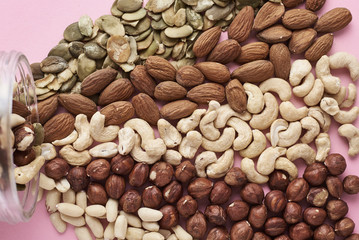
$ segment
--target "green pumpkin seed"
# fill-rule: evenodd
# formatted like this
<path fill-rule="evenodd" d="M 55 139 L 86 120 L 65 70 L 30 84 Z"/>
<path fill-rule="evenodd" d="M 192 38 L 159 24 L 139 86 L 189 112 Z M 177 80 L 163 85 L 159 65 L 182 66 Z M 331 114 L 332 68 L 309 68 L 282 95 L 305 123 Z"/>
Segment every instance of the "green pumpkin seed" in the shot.
<path fill-rule="evenodd" d="M 163 54 L 157 55 L 160 57 L 167 59 L 170 57 L 173 50 L 173 48 L 171 47 L 165 47 L 165 52 Z"/>
<path fill-rule="evenodd" d="M 41 71 L 45 73 L 57 73 L 61 72 L 67 68 L 68 66 L 68 64 L 66 60 L 61 57 L 57 56 L 49 56 L 42 60 L 42 62 L 40 64 Z"/>
<path fill-rule="evenodd" d="M 183 58 L 179 60 L 178 59 L 177 64 L 178 68 L 180 68 L 184 66 L 191 65 L 191 66 L 195 64 L 196 62 L 196 60 L 192 58 Z"/>
<path fill-rule="evenodd" d="M 82 35 L 88 37 L 92 36 L 93 21 L 92 20 L 88 15 L 84 15 L 80 17 L 79 22 L 78 21 L 80 31 Z"/>
<path fill-rule="evenodd" d="M 160 19 L 160 21 L 156 21 L 152 20 L 151 23 L 151 27 L 155 30 L 163 30 L 167 28 L 168 27 L 166 23 L 162 20 L 164 19 Z"/>
<path fill-rule="evenodd" d="M 37 98 L 38 101 L 41 101 L 46 99 L 56 94 L 58 92 L 54 91 L 51 91 L 42 95 L 38 95 Z"/>
<path fill-rule="evenodd" d="M 149 29 L 151 24 L 151 20 L 147 17 L 145 17 L 139 22 L 136 28 L 135 28 L 131 26 L 125 26 L 126 33 L 129 35 L 133 35 L 132 36 L 141 34 L 142 33 Z"/>
<path fill-rule="evenodd" d="M 101 59 L 95 60 L 96 62 L 96 68 L 97 70 L 102 69 L 103 63 L 105 59 L 103 58 Z"/>
<path fill-rule="evenodd" d="M 162 43 L 161 36 L 161 32 L 157 31 L 153 31 L 154 35 L 154 42 L 155 40 L 158 44 Z"/>
<path fill-rule="evenodd" d="M 187 21 L 186 9 L 184 8 L 182 8 L 178 10 L 174 17 L 174 23 L 176 27 L 180 27 L 184 25 Z"/>
<path fill-rule="evenodd" d="M 205 15 L 203 18 L 203 23 L 204 23 L 203 27 L 203 31 L 207 30 L 215 25 L 217 21 L 215 21 L 209 20 Z"/>
<path fill-rule="evenodd" d="M 137 43 L 137 49 L 138 51 L 143 50 L 149 47 L 151 44 L 153 40 L 153 31 L 144 41 L 138 42 Z"/>
<path fill-rule="evenodd" d="M 128 41 L 125 37 L 119 36 L 112 36 L 108 39 L 107 46 L 107 52 L 110 57 L 115 63 L 119 64 L 126 63 L 131 53 L 130 45 Z"/>
<path fill-rule="evenodd" d="M 106 33 L 100 33 L 95 39 L 95 41 L 98 45 L 104 49 L 106 49 L 107 42 L 110 36 Z"/>
<path fill-rule="evenodd" d="M 115 0 L 111 7 L 111 11 L 110 9 L 112 15 L 117 17 L 121 17 L 123 14 L 123 12 L 118 9 L 117 6 L 117 0 Z"/>
<path fill-rule="evenodd" d="M 107 53 L 106 50 L 99 46 L 97 43 L 93 42 L 89 42 L 84 45 L 84 52 L 86 56 L 92 59 L 96 60 L 101 59 L 105 57 Z"/>
<path fill-rule="evenodd" d="M 178 39 L 172 38 L 170 38 L 166 36 L 165 31 L 162 31 L 160 34 L 161 41 L 164 45 L 168 47 L 172 47 L 176 45 L 178 41 Z"/>
<path fill-rule="evenodd" d="M 181 1 L 187 5 L 192 6 L 196 6 L 198 4 L 198 0 L 183 0 Z"/>
<path fill-rule="evenodd" d="M 161 43 L 160 45 L 159 43 L 159 47 L 157 51 L 156 50 L 156 55 L 160 55 L 165 53 L 166 49 L 165 45 Z"/>
<path fill-rule="evenodd" d="M 49 90 L 51 89 L 45 88 L 36 87 L 35 89 L 35 93 L 37 96 L 45 94 L 51 91 Z"/>
<path fill-rule="evenodd" d="M 157 14 L 156 14 L 152 12 L 148 11 L 147 13 L 149 17 L 151 17 L 153 20 L 158 21 L 162 18 L 162 14 L 161 13 Z"/>
<path fill-rule="evenodd" d="M 127 12 L 134 12 L 141 8 L 143 1 L 141 0 L 117 0 L 117 7 L 120 11 Z"/>
<path fill-rule="evenodd" d="M 188 36 L 193 33 L 193 29 L 192 27 L 188 25 L 185 25 L 181 27 L 174 27 L 165 29 L 165 35 L 170 38 L 184 38 Z"/>
<path fill-rule="evenodd" d="M 236 7 L 239 11 L 240 10 L 244 7 L 247 6 L 251 6 L 255 9 L 258 8 L 264 4 L 264 1 L 262 0 L 236 0 Z"/>
<path fill-rule="evenodd" d="M 69 50 L 72 55 L 74 58 L 78 58 L 80 54 L 81 54 L 85 51 L 83 49 L 84 43 L 78 41 L 74 41 L 69 44 Z"/>
<path fill-rule="evenodd" d="M 105 68 L 110 67 L 114 69 L 117 69 L 118 67 L 118 66 L 114 61 L 113 63 L 112 59 L 108 56 L 107 55 L 103 63 L 102 68 Z"/>
<path fill-rule="evenodd" d="M 163 20 L 167 25 L 172 27 L 174 25 L 175 19 L 175 14 L 174 7 L 171 7 L 169 8 L 163 12 L 162 13 L 162 18 Z"/>
<path fill-rule="evenodd" d="M 139 20 L 145 17 L 146 15 L 146 10 L 142 8 L 140 8 L 140 9 L 132 13 L 126 13 L 122 15 L 122 19 L 126 21 L 134 21 Z"/>
<path fill-rule="evenodd" d="M 81 54 L 78 58 L 78 69 L 77 73 L 80 81 L 83 81 L 85 78 L 96 70 L 96 61 L 87 57 L 86 56 L 85 54 Z"/>
<path fill-rule="evenodd" d="M 137 43 L 135 39 L 133 38 L 135 37 L 130 36 L 129 38 L 128 36 L 128 40 L 130 45 L 131 52 L 129 57 L 127 61 L 128 64 L 132 65 L 137 61 L 139 57 L 138 58 L 137 47 Z"/>
<path fill-rule="evenodd" d="M 174 10 L 176 13 L 179 9 L 184 8 L 187 6 L 181 1 L 183 0 L 175 0 L 174 6 Z"/>
<path fill-rule="evenodd" d="M 77 81 L 77 76 L 75 75 L 73 75 L 71 79 L 62 84 L 61 88 L 58 90 L 61 92 L 69 92 L 75 84 Z"/>
<path fill-rule="evenodd" d="M 232 2 L 227 5 L 227 6 L 223 8 L 216 5 L 213 6 L 205 12 L 205 16 L 207 16 L 209 20 L 216 21 L 220 20 L 226 17 L 233 10 L 235 6 L 234 2 Z"/>
<path fill-rule="evenodd" d="M 124 25 L 132 26 L 133 27 L 137 27 L 137 26 L 139 22 L 139 20 L 133 21 L 127 21 L 123 20 L 120 22 Z"/>
<path fill-rule="evenodd" d="M 128 72 L 132 71 L 135 67 L 136 65 L 132 63 L 133 64 L 126 63 L 125 64 L 121 64 L 120 66 L 124 72 Z"/>
<path fill-rule="evenodd" d="M 62 72 L 57 75 L 58 81 L 61 85 L 62 84 L 72 78 L 73 74 L 71 70 L 68 68 L 66 69 Z"/>
<path fill-rule="evenodd" d="M 112 36 L 118 36 L 116 35 L 123 36 L 125 35 L 125 30 L 122 23 L 120 19 L 111 15 L 105 15 L 103 16 L 102 16 L 95 21 L 95 23 L 101 30 L 106 32 L 107 33 Z"/>
<path fill-rule="evenodd" d="M 212 1 L 218 6 L 223 8 L 227 6 L 228 5 L 228 1 L 214 0 Z"/>
<path fill-rule="evenodd" d="M 193 9 L 187 8 L 186 11 L 187 19 L 189 23 L 195 30 L 199 30 L 203 29 L 203 22 L 202 15 L 199 14 L 194 11 Z"/>
<path fill-rule="evenodd" d="M 149 56 L 153 56 L 156 52 L 159 46 L 157 42 L 155 41 L 153 41 L 147 50 L 141 52 L 140 55 L 140 59 L 144 60 L 148 58 Z"/>
<path fill-rule="evenodd" d="M 69 61 L 72 57 L 72 56 L 69 49 L 69 44 L 67 43 L 61 43 L 52 48 L 48 54 L 48 56 L 57 56 L 61 57 L 67 61 Z"/>
<path fill-rule="evenodd" d="M 211 0 L 199 0 L 196 6 L 193 7 L 193 10 L 199 13 L 203 12 L 207 10 L 213 6 L 214 4 L 215 3 Z"/>
<path fill-rule="evenodd" d="M 34 130 L 34 139 L 33 146 L 37 146 L 41 145 L 44 141 L 44 130 L 43 126 L 39 123 L 35 123 L 33 124 Z"/>
<path fill-rule="evenodd" d="M 58 80 L 58 78 L 55 78 L 51 83 L 46 86 L 48 88 L 51 90 L 57 91 L 58 90 L 59 90 L 62 84 L 62 82 L 61 84 Z"/>
<path fill-rule="evenodd" d="M 172 58 L 176 60 L 178 60 L 184 57 L 186 48 L 187 47 L 187 43 L 183 42 L 180 42 L 176 44 L 173 49 L 172 54 Z"/>
<path fill-rule="evenodd" d="M 174 0 L 149 0 L 146 5 L 145 7 L 146 9 L 155 13 L 159 13 L 164 11 L 170 7 L 174 2 Z"/>
<path fill-rule="evenodd" d="M 192 42 L 196 40 L 199 35 L 200 32 L 198 31 L 194 31 L 188 38 L 187 36 L 187 41 L 188 41 Z"/>
<path fill-rule="evenodd" d="M 69 42 L 82 40 L 84 37 L 81 33 L 78 23 L 79 22 L 75 22 L 66 27 L 66 28 L 63 34 L 65 40 Z"/>
<path fill-rule="evenodd" d="M 82 40 L 86 42 L 87 41 L 89 41 L 95 38 L 96 38 L 96 35 L 97 37 L 99 31 L 99 27 L 96 25 L 94 25 L 92 29 L 92 35 L 90 37 L 86 37 Z"/>
<path fill-rule="evenodd" d="M 149 29 L 139 35 L 135 36 L 134 37 L 136 41 L 141 41 L 148 37 L 152 32 L 152 30 L 150 27 Z"/>
<path fill-rule="evenodd" d="M 219 21 L 214 25 L 217 26 L 221 27 L 222 31 L 226 31 L 229 26 L 229 24 L 232 22 L 230 21 L 221 20 Z"/>
<path fill-rule="evenodd" d="M 185 58 L 195 58 L 195 55 L 193 51 L 193 47 L 194 43 L 190 43 L 192 44 L 188 45 L 186 52 Z"/>
<path fill-rule="evenodd" d="M 72 89 L 71 89 L 70 93 L 79 93 L 80 95 L 81 91 L 81 82 L 76 82 Z"/>

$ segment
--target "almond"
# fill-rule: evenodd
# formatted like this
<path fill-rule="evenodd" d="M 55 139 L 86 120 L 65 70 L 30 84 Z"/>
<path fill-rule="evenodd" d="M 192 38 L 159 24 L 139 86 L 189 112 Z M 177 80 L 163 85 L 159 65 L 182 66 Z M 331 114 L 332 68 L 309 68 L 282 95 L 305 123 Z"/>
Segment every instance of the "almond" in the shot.
<path fill-rule="evenodd" d="M 200 103 L 207 104 L 212 100 L 214 100 L 220 103 L 224 102 L 225 98 L 225 91 L 224 87 L 220 84 L 214 83 L 207 83 L 196 86 L 189 91 L 188 90 L 187 96 L 189 99 L 197 103 Z"/>
<path fill-rule="evenodd" d="M 118 101 L 110 104 L 100 110 L 101 114 L 105 115 L 105 125 L 119 125 L 125 122 L 133 117 L 135 113 L 133 106 L 130 102 L 126 101 Z"/>
<path fill-rule="evenodd" d="M 241 52 L 241 47 L 237 41 L 232 39 L 228 39 L 221 42 L 215 47 L 207 58 L 207 61 L 216 62 L 218 62 L 224 64 L 225 64 L 229 63 L 235 60 Z"/>
<path fill-rule="evenodd" d="M 319 60 L 322 56 L 327 54 L 330 50 L 333 44 L 334 37 L 332 33 L 328 33 L 320 37 L 309 47 L 305 53 L 305 58 L 310 61 L 312 61 L 314 62 Z"/>
<path fill-rule="evenodd" d="M 198 106 L 197 104 L 188 100 L 176 100 L 178 101 L 171 102 L 163 106 L 160 111 L 162 117 L 169 120 L 175 120 L 180 119 L 186 117 L 190 115 L 195 111 Z"/>
<path fill-rule="evenodd" d="M 256 60 L 260 60 L 264 59 L 268 56 L 269 52 L 269 46 L 267 43 L 261 42 L 255 42 L 244 45 L 241 49 L 241 53 L 235 61 L 240 64 L 248 63 Z"/>
<path fill-rule="evenodd" d="M 104 68 L 106 69 L 101 69 L 96 71 L 88 76 L 84 79 L 81 85 L 81 94 L 85 96 L 91 96 L 100 92 L 110 83 L 115 79 L 117 75 L 117 71 L 111 68 Z"/>
<path fill-rule="evenodd" d="M 242 85 L 237 79 L 232 79 L 234 80 L 229 81 L 225 89 L 227 102 L 234 111 L 236 111 L 240 113 L 246 110 L 247 108 L 247 96 L 244 89 Z"/>
<path fill-rule="evenodd" d="M 152 77 L 148 74 L 145 66 L 141 65 L 137 65 L 134 69 L 130 74 L 130 79 L 135 88 L 140 92 L 143 92 L 147 94 L 152 97 L 154 96 L 154 92 L 156 85 L 156 84 Z"/>
<path fill-rule="evenodd" d="M 121 78 L 114 81 L 107 86 L 101 93 L 98 100 L 98 105 L 102 106 L 107 105 L 113 102 L 118 101 L 126 100 L 130 98 L 134 91 L 134 87 L 133 86 L 129 80 L 125 78 Z"/>
<path fill-rule="evenodd" d="M 174 81 L 176 76 L 176 70 L 171 63 L 167 60 L 161 57 L 155 56 L 151 56 L 147 58 L 145 65 L 147 72 L 155 79 L 159 81 Z"/>
<path fill-rule="evenodd" d="M 200 84 L 204 82 L 204 76 L 201 71 L 196 68 L 192 66 L 183 66 L 177 71 L 176 76 L 176 81 L 181 85 L 185 87 L 192 87 Z"/>
<path fill-rule="evenodd" d="M 219 63 L 213 62 L 201 62 L 196 64 L 193 66 L 200 70 L 207 80 L 212 81 L 218 83 L 224 83 L 229 81 L 230 77 L 230 72 L 227 66 L 224 65 Z"/>
<path fill-rule="evenodd" d="M 262 41 L 273 44 L 287 41 L 291 37 L 292 33 L 293 32 L 289 30 L 284 27 L 283 25 L 277 24 L 260 32 L 257 34 L 257 38 Z"/>
<path fill-rule="evenodd" d="M 239 81 L 244 82 L 256 83 L 261 82 L 270 78 L 274 75 L 274 69 L 273 65 L 270 61 L 264 60 L 259 60 L 251 62 L 250 62 L 240 66 L 232 72 L 232 78 L 238 79 Z"/>
<path fill-rule="evenodd" d="M 304 0 L 282 0 L 282 4 L 283 3 L 285 7 L 290 8 L 291 8 L 295 7 L 304 2 Z"/>
<path fill-rule="evenodd" d="M 281 78 L 287 80 L 289 79 L 289 77 L 291 66 L 291 56 L 290 52 L 288 48 L 285 44 L 281 43 L 277 44 L 275 44 L 271 46 L 269 54 L 270 61 L 271 61 L 274 67 L 275 75 L 276 77 Z"/>
<path fill-rule="evenodd" d="M 176 82 L 170 81 L 166 81 L 160 83 L 156 86 L 154 94 L 155 98 L 161 101 L 165 101 L 168 102 L 184 98 L 187 94 L 187 90 Z"/>
<path fill-rule="evenodd" d="M 215 47 L 219 40 L 221 35 L 221 29 L 218 25 L 217 27 L 213 27 L 207 30 L 200 35 L 195 42 L 193 46 L 193 52 L 195 56 L 199 58 L 207 56 L 212 50 Z"/>
<path fill-rule="evenodd" d="M 89 119 L 91 118 L 93 114 L 97 112 L 97 107 L 95 103 L 90 99 L 80 94 L 74 94 L 76 93 L 72 94 L 61 94 L 58 96 L 58 100 L 63 107 L 69 112 L 75 115 L 81 114 L 81 113 L 86 115 Z"/>
<path fill-rule="evenodd" d="M 350 23 L 352 19 L 352 15 L 350 11 L 346 8 L 334 8 L 326 13 L 320 17 L 315 26 L 314 29 L 318 32 L 332 33 L 340 30 L 344 28 Z"/>
<path fill-rule="evenodd" d="M 256 16 L 254 20 L 253 29 L 253 30 L 258 32 L 273 25 L 278 22 L 283 15 L 285 11 L 285 7 L 282 3 L 278 3 L 268 2 L 261 7 Z"/>
<path fill-rule="evenodd" d="M 317 35 L 317 33 L 314 29 L 310 28 L 299 30 L 294 31 L 291 38 L 289 42 L 289 50 L 294 54 L 300 54 L 307 50 L 311 45 L 314 41 Z"/>
<path fill-rule="evenodd" d="M 318 19 L 318 16 L 313 12 L 309 10 L 305 9 L 294 9 L 290 10 L 287 10 L 282 19 L 282 23 L 286 28 L 294 30 L 302 29 L 310 27 L 312 27 Z"/>
<path fill-rule="evenodd" d="M 136 113 L 138 117 L 144 120 L 150 124 L 153 125 L 157 125 L 157 122 L 160 118 L 160 113 L 158 108 L 154 100 L 148 95 L 144 93 L 139 93 L 139 94 L 133 97 L 132 99 L 132 103 Z"/>
<path fill-rule="evenodd" d="M 324 5 L 326 1 L 327 0 L 306 0 L 306 1 L 305 5 L 306 9 L 313 11 L 317 11 L 321 9 Z"/>
<path fill-rule="evenodd" d="M 13 100 L 12 103 L 12 112 L 13 114 L 17 114 L 23 117 L 24 118 L 25 118 L 31 114 L 30 110 L 29 110 L 25 104 L 19 101 L 15 100 Z"/>
<path fill-rule="evenodd" d="M 239 43 L 243 42 L 248 39 L 249 35 L 250 35 L 253 24 L 254 18 L 254 9 L 250 6 L 244 6 L 238 13 L 231 23 L 228 28 L 228 38 L 236 40 Z"/>
<path fill-rule="evenodd" d="M 73 132 L 74 128 L 75 119 L 74 118 L 70 113 L 61 113 L 56 115 L 49 120 L 45 123 L 44 128 L 45 135 L 44 142 L 53 142 L 53 141 L 62 139 L 66 137 Z"/>
<path fill-rule="evenodd" d="M 37 107 L 38 112 L 39 122 L 40 123 L 43 125 L 54 115 L 57 110 L 58 106 L 58 102 L 57 95 L 55 95 L 45 100 L 38 102 Z M 36 119 L 35 109 L 33 109 L 32 112 L 31 119 Z"/>

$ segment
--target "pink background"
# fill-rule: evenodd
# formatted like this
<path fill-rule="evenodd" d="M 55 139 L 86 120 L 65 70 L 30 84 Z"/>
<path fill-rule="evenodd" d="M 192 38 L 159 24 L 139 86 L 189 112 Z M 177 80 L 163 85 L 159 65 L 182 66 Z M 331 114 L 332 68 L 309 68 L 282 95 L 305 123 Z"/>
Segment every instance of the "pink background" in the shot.
<path fill-rule="evenodd" d="M 33 0 L 31 1 L 0 1 L 0 8 L 2 12 L 0 15 L 1 28 L 0 43 L 0 50 L 6 51 L 15 50 L 22 51 L 28 58 L 30 62 L 40 61 L 47 56 L 48 51 L 62 39 L 63 30 L 71 23 L 78 20 L 81 15 L 87 14 L 94 20 L 100 16 L 106 14 L 110 14 L 110 10 L 113 0 L 69 0 L 55 1 Z M 44 199 L 38 205 L 34 215 L 28 223 L 23 223 L 15 225 L 10 225 L 6 223 L 0 223 L 0 227 L 1 239 L 7 240 L 30 239 L 35 239 L 39 240 L 46 239 L 76 239 L 72 227 L 68 227 L 67 231 L 61 235 L 56 232 L 52 226 L 45 208 Z M 325 7 L 318 12 L 318 16 L 335 7 L 346 7 L 350 9 L 353 15 L 353 20 L 347 28 L 335 34 L 334 46 L 330 54 L 339 51 L 347 51 L 359 58 L 359 49 L 358 45 L 359 33 L 359 6 L 355 0 L 327 0 Z M 338 136 L 337 129 L 338 125 L 333 122 L 330 132 L 332 143 L 332 147 L 331 152 L 338 152 L 344 155 L 347 159 L 348 168 L 343 176 L 350 174 L 359 174 L 359 157 L 353 158 L 347 157 L 347 144 L 346 140 Z M 359 234 L 359 196 L 349 196 L 344 194 L 343 199 L 348 202 L 350 209 L 348 216 L 354 219 L 357 224 L 356 230 Z M 342 78 L 342 84 L 346 86 L 351 82 L 346 70 L 332 72 Z M 354 124 L 359 127 L 358 119 Z M 304 165 L 300 161 L 299 165 Z"/>

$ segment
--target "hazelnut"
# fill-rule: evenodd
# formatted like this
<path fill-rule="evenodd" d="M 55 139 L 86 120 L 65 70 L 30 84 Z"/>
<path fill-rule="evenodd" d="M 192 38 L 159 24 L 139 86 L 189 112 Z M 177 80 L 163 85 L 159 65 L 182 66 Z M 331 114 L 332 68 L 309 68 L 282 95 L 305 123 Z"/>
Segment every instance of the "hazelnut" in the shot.
<path fill-rule="evenodd" d="M 359 193 L 359 177 L 355 175 L 349 175 L 345 177 L 343 181 L 344 185 L 344 191 L 349 194 L 355 194 Z"/>
<path fill-rule="evenodd" d="M 295 202 L 288 202 L 285 208 L 283 215 L 284 220 L 289 224 L 295 224 L 301 221 L 302 219 L 302 206 Z"/>
<path fill-rule="evenodd" d="M 235 200 L 235 201 L 228 205 L 227 209 L 226 210 L 227 214 L 232 221 L 234 222 L 239 221 L 245 219 L 248 215 L 250 207 L 249 206 L 246 202 L 239 200 Z"/>
<path fill-rule="evenodd" d="M 95 159 L 97 160 L 93 160 L 86 168 L 87 175 L 93 179 L 99 181 L 106 180 L 110 173 L 110 164 L 107 160 L 103 159 Z"/>
<path fill-rule="evenodd" d="M 228 230 L 224 227 L 215 227 L 211 229 L 208 234 L 206 240 L 230 240 Z"/>
<path fill-rule="evenodd" d="M 242 187 L 247 183 L 247 179 L 245 173 L 238 167 L 232 167 L 227 173 L 224 178 L 225 183 L 226 183 L 231 186 L 236 187 Z"/>
<path fill-rule="evenodd" d="M 334 175 L 338 175 L 342 174 L 345 170 L 347 165 L 346 166 L 346 161 L 344 157 L 341 154 L 335 153 L 328 155 L 324 162 L 325 166 L 327 167 L 330 174 Z"/>
<path fill-rule="evenodd" d="M 315 229 L 314 234 L 314 240 L 334 240 L 335 238 L 335 234 L 334 230 L 331 226 L 327 224 L 323 224 Z"/>
<path fill-rule="evenodd" d="M 301 178 L 296 178 L 298 179 L 294 179 L 288 186 L 286 192 L 286 196 L 289 202 L 290 201 L 299 202 L 304 199 L 307 195 L 309 191 L 309 185 L 305 179 Z"/>
<path fill-rule="evenodd" d="M 262 232 L 256 232 L 253 237 L 252 240 L 271 240 L 272 238 Z"/>
<path fill-rule="evenodd" d="M 270 189 L 273 190 L 279 190 L 285 192 L 288 185 L 290 181 L 286 173 L 282 171 L 278 170 L 274 170 L 269 176 L 269 179 L 268 184 Z"/>
<path fill-rule="evenodd" d="M 314 188 L 311 188 L 308 193 L 307 198 L 307 202 L 312 205 L 316 207 L 322 207 L 326 204 L 329 194 L 326 188 L 322 187 L 318 187 Z"/>
<path fill-rule="evenodd" d="M 119 204 L 124 212 L 129 213 L 135 213 L 141 206 L 141 196 L 138 192 L 138 191 L 132 189 L 127 191 L 122 195 L 122 196 L 119 201 Z"/>
<path fill-rule="evenodd" d="M 29 148 L 28 150 L 24 151 L 20 151 L 16 150 L 13 154 L 13 161 L 16 166 L 23 166 L 28 164 L 33 161 L 36 157 L 36 154 L 33 148 Z"/>
<path fill-rule="evenodd" d="M 109 176 L 106 181 L 105 186 L 106 191 L 109 197 L 114 199 L 118 199 L 121 197 L 125 190 L 125 182 L 124 178 L 115 174 L 114 174 L 110 176 Z"/>
<path fill-rule="evenodd" d="M 213 187 L 213 182 L 210 180 L 206 178 L 196 178 L 196 179 L 190 182 L 187 189 L 189 194 L 193 197 L 197 199 L 201 199 L 206 198 L 208 197 Z"/>
<path fill-rule="evenodd" d="M 189 195 L 186 195 L 181 198 L 178 201 L 176 206 L 178 211 L 180 215 L 186 218 L 192 215 L 196 212 L 198 208 L 198 204 L 196 200 L 194 199 Z"/>
<path fill-rule="evenodd" d="M 104 187 L 100 184 L 96 183 L 90 183 L 88 186 L 87 192 L 87 196 L 90 203 L 93 204 L 97 204 L 104 205 L 106 204 L 108 199 L 107 194 Z"/>
<path fill-rule="evenodd" d="M 148 164 L 144 163 L 139 163 L 135 164 L 130 174 L 129 175 L 129 184 L 132 186 L 136 187 L 140 187 L 144 184 L 145 184 L 149 175 L 149 168 Z"/>
<path fill-rule="evenodd" d="M 348 207 L 347 203 L 342 200 L 331 200 L 327 203 L 326 207 L 327 213 L 330 220 L 336 221 L 344 217 L 348 212 Z"/>
<path fill-rule="evenodd" d="M 304 240 L 309 239 L 313 236 L 313 232 L 309 225 L 303 222 L 301 222 L 297 224 L 290 227 L 289 231 L 289 235 L 292 240 Z"/>
<path fill-rule="evenodd" d="M 142 195 L 142 201 L 144 206 L 147 207 L 155 209 L 159 208 L 162 201 L 162 194 L 161 190 L 157 187 L 153 185 L 151 186 L 149 186 L 144 189 Z"/>
<path fill-rule="evenodd" d="M 303 213 L 303 217 L 306 223 L 307 223 L 312 226 L 319 226 L 323 224 L 327 216 L 327 214 L 325 210 L 321 208 L 313 207 L 309 207 L 305 209 Z"/>
<path fill-rule="evenodd" d="M 186 183 L 196 176 L 196 171 L 195 166 L 189 161 L 187 160 L 182 162 L 176 167 L 175 176 L 177 180 L 183 183 Z"/>
<path fill-rule="evenodd" d="M 156 186 L 161 187 L 165 186 L 166 185 L 171 182 L 174 172 L 173 168 L 169 163 L 165 162 L 157 162 L 157 163 L 153 165 L 150 171 L 149 177 L 150 179 Z"/>
<path fill-rule="evenodd" d="M 33 144 L 35 138 L 34 135 L 34 126 L 26 122 L 25 123 L 20 125 L 13 129 L 14 137 L 14 148 L 20 151 L 25 151 L 29 149 Z"/>
<path fill-rule="evenodd" d="M 234 224 L 231 229 L 230 234 L 231 239 L 242 240 L 251 240 L 253 236 L 253 230 L 251 226 L 248 221 L 243 220 Z"/>
<path fill-rule="evenodd" d="M 287 227 L 287 223 L 285 222 L 283 218 L 277 217 L 268 218 L 264 226 L 265 232 L 267 234 L 272 237 L 277 236 L 284 233 Z"/>
<path fill-rule="evenodd" d="M 339 199 L 342 196 L 344 189 L 343 183 L 339 177 L 335 176 L 328 176 L 326 180 L 326 184 L 329 194 L 334 197 Z"/>
<path fill-rule="evenodd" d="M 124 156 L 119 154 L 112 158 L 111 163 L 111 171 L 116 174 L 121 175 L 128 175 L 131 171 L 134 165 L 134 161 L 130 155 L 126 155 Z"/>
<path fill-rule="evenodd" d="M 70 184 L 71 188 L 76 192 L 86 189 L 90 181 L 89 177 L 87 176 L 86 169 L 83 167 L 77 166 L 70 169 L 66 178 Z"/>
<path fill-rule="evenodd" d="M 346 240 L 359 240 L 359 234 L 358 234 L 354 233 L 356 234 L 352 234 L 348 237 L 344 239 Z"/>
<path fill-rule="evenodd" d="M 186 229 L 187 231 L 193 238 L 198 239 L 202 239 L 204 236 L 207 230 L 207 224 L 205 216 L 199 211 L 198 211 L 186 221 Z"/>
<path fill-rule="evenodd" d="M 170 230 L 173 227 L 177 225 L 178 225 L 179 219 L 178 211 L 177 210 L 174 206 L 170 205 L 166 205 L 161 208 L 158 210 L 162 212 L 163 216 L 159 222 L 159 224 L 161 228 Z"/>
<path fill-rule="evenodd" d="M 267 218 L 267 207 L 266 209 L 265 205 L 256 205 L 258 206 L 253 206 L 250 210 L 248 217 L 248 220 L 251 225 L 255 228 L 261 228 L 264 224 Z"/>
<path fill-rule="evenodd" d="M 274 213 L 279 213 L 284 210 L 285 207 L 287 203 L 287 201 L 283 192 L 278 190 L 272 190 L 266 194 L 265 200 L 265 204 L 268 210 Z"/>
<path fill-rule="evenodd" d="M 166 202 L 171 203 L 175 203 L 182 197 L 183 191 L 182 186 L 179 182 L 175 181 L 173 181 L 165 187 L 163 191 L 163 197 Z"/>
<path fill-rule="evenodd" d="M 347 217 L 344 218 L 335 223 L 335 231 L 336 235 L 340 236 L 341 237 L 347 237 L 353 233 L 355 226 L 355 224 L 353 220 Z"/>
<path fill-rule="evenodd" d="M 322 163 L 314 163 L 312 164 L 307 166 L 304 172 L 303 177 L 311 186 L 318 186 L 323 184 L 328 174 L 328 170 L 326 166 Z"/>
<path fill-rule="evenodd" d="M 242 199 L 243 200 L 250 204 L 257 205 L 262 203 L 264 196 L 264 192 L 262 188 L 259 184 L 253 183 L 248 183 L 241 189 L 240 194 L 240 195 Z"/>
<path fill-rule="evenodd" d="M 204 213 L 210 223 L 212 223 L 216 225 L 225 225 L 226 221 L 226 213 L 224 209 L 221 206 L 217 205 L 208 205 L 206 208 Z"/>
<path fill-rule="evenodd" d="M 229 199 L 232 193 L 232 191 L 230 187 L 223 181 L 219 181 L 215 183 L 212 190 L 210 194 L 210 200 L 212 204 L 222 204 L 226 203 Z"/>
<path fill-rule="evenodd" d="M 66 160 L 60 158 L 56 158 L 46 163 L 45 168 L 45 172 L 47 176 L 55 180 L 59 180 L 68 174 L 70 167 Z"/>
<path fill-rule="evenodd" d="M 290 237 L 284 234 L 279 236 L 278 236 L 273 239 L 276 240 L 292 240 L 289 238 Z"/>

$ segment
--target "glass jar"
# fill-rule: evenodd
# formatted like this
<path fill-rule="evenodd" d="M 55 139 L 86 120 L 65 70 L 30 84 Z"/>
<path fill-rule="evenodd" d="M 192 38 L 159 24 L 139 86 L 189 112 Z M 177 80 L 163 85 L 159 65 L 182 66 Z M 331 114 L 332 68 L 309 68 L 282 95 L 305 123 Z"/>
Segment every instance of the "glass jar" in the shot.
<path fill-rule="evenodd" d="M 26 185 L 20 186 L 16 184 L 14 174 L 14 168 L 16 167 L 13 162 L 13 150 L 12 146 L 14 138 L 10 128 L 10 118 L 12 111 L 12 103 L 14 99 L 25 104 L 30 111 L 35 110 L 36 112 L 35 116 L 38 118 L 37 111 L 37 103 L 35 91 L 35 87 L 29 63 L 25 56 L 19 52 L 12 51 L 8 53 L 4 52 L 0 52 L 0 221 L 4 221 L 10 223 L 15 223 L 27 221 L 31 217 L 34 212 L 36 204 L 38 192 L 38 185 L 39 173 Z M 27 119 L 31 122 L 38 119 Z"/>

